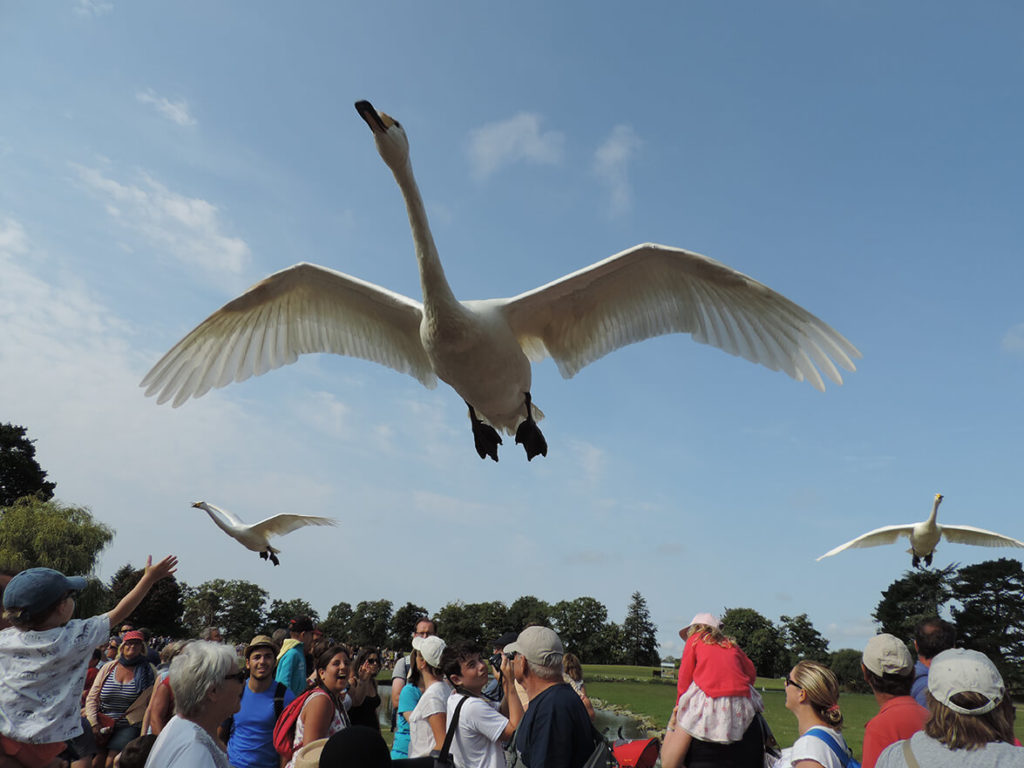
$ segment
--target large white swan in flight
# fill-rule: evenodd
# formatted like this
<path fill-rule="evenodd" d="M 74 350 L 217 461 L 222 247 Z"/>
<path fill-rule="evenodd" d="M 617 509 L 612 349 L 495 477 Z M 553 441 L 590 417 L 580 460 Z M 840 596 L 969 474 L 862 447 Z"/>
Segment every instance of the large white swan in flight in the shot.
<path fill-rule="evenodd" d="M 925 521 L 914 524 L 896 525 L 887 526 L 871 531 L 833 549 L 817 558 L 818 561 L 850 548 L 863 548 L 895 543 L 902 536 L 909 537 L 911 548 L 907 551 L 912 554 L 912 566 L 917 568 L 922 558 L 926 566 L 931 566 L 933 554 L 939 541 L 944 536 L 949 542 L 990 547 L 1013 547 L 1024 548 L 1024 543 L 1010 537 L 971 526 L 961 525 L 939 525 L 936 520 L 938 508 L 943 499 L 942 494 L 936 494 L 930 515 Z"/>
<path fill-rule="evenodd" d="M 269 559 L 276 567 L 280 563 L 276 555 L 281 553 L 269 544 L 270 536 L 280 536 L 285 535 L 305 526 L 335 526 L 338 522 L 331 518 L 289 513 L 283 513 L 272 516 L 254 524 L 247 524 L 231 512 L 204 501 L 192 503 L 192 507 L 204 510 L 218 527 L 251 551 L 258 552 L 261 558 L 265 560 Z"/>
<path fill-rule="evenodd" d="M 355 107 L 373 133 L 378 152 L 393 173 L 406 203 L 420 273 L 423 302 L 324 267 L 300 263 L 271 275 L 219 309 L 175 345 L 142 380 L 147 395 L 157 395 L 159 404 L 171 399 L 175 407 L 212 389 L 295 362 L 299 354 L 329 352 L 375 361 L 412 376 L 431 389 L 439 378 L 449 384 L 467 403 L 477 453 L 497 461 L 500 429 L 517 437 L 530 459 L 548 449 L 536 422 L 544 415 L 531 402 L 531 363 L 551 356 L 564 377 L 570 378 L 584 366 L 625 345 L 669 332 L 690 333 L 694 339 L 825 389 L 820 371 L 837 384 L 843 383 L 835 364 L 853 372 L 858 350 L 828 324 L 761 283 L 708 257 L 681 249 L 652 244 L 641 244 L 513 298 L 457 301 L 445 277 L 413 172 L 406 133 L 397 121 L 361 100 Z"/>

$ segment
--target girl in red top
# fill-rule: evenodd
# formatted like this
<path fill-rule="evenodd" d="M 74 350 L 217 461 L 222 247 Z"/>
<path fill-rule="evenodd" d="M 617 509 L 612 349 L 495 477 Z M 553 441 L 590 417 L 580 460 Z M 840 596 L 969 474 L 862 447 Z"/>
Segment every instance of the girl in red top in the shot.
<path fill-rule="evenodd" d="M 710 613 L 700 613 L 679 633 L 686 641 L 679 670 L 677 689 L 679 696 L 662 752 L 662 768 L 677 768 L 682 764 L 692 739 L 722 743 L 739 742 L 757 713 L 763 710 L 761 698 L 755 689 L 756 671 L 752 662 L 736 644 L 722 633 L 720 621 Z"/>

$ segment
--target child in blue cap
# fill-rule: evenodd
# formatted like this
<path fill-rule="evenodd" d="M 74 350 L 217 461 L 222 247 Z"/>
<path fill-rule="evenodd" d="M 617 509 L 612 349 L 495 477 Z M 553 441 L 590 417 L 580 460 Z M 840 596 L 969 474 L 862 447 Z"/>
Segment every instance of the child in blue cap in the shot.
<path fill-rule="evenodd" d="M 154 566 L 150 556 L 140 581 L 110 612 L 84 620 L 71 620 L 75 605 L 74 595 L 87 585 L 83 577 L 70 577 L 50 568 L 29 568 L 13 577 L 3 592 L 4 616 L 13 626 L 0 632 L 0 766 L 19 765 L 28 768 L 41 768 L 60 764 L 55 758 L 64 750 L 66 741 L 81 734 L 80 696 L 93 649 L 109 638 L 110 630 L 134 611 L 156 582 L 173 574 L 176 569 L 177 557 L 167 556 Z"/>

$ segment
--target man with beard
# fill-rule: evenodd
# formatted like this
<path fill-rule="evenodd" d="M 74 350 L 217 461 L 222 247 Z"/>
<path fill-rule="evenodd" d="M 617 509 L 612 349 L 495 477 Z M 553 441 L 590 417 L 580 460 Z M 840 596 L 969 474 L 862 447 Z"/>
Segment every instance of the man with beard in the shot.
<path fill-rule="evenodd" d="M 235 768 L 279 768 L 281 760 L 272 743 L 274 725 L 283 708 L 295 698 L 295 694 L 282 683 L 275 681 L 274 675 L 277 656 L 277 648 L 268 636 L 260 635 L 253 638 L 244 651 L 249 678 L 243 689 L 239 711 L 234 716 L 227 729 L 227 744 L 230 763 Z"/>

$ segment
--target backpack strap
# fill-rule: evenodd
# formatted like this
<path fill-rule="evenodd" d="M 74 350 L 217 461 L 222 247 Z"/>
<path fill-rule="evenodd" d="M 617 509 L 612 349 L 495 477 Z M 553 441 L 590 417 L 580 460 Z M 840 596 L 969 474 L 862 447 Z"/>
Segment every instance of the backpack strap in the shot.
<path fill-rule="evenodd" d="M 277 681 L 276 685 L 274 699 L 274 717 L 275 723 L 280 716 L 284 706 L 284 699 L 287 688 L 283 683 Z"/>
<path fill-rule="evenodd" d="M 908 767 L 909 768 L 921 768 L 913 753 L 910 743 L 910 739 L 909 738 L 902 741 L 902 748 L 904 759 Z"/>
<path fill-rule="evenodd" d="M 444 743 L 437 759 L 442 763 L 446 761 L 450 753 L 451 746 L 458 724 L 461 709 L 466 702 L 471 697 L 467 696 L 463 696 L 455 709 L 452 720 L 448 727 Z"/>
<path fill-rule="evenodd" d="M 805 735 L 809 734 L 818 738 L 829 746 L 839 759 L 844 767 L 855 766 L 859 768 L 859 763 L 857 763 L 849 753 L 842 749 L 838 743 L 832 736 L 822 729 L 815 727 L 805 732 Z"/>

